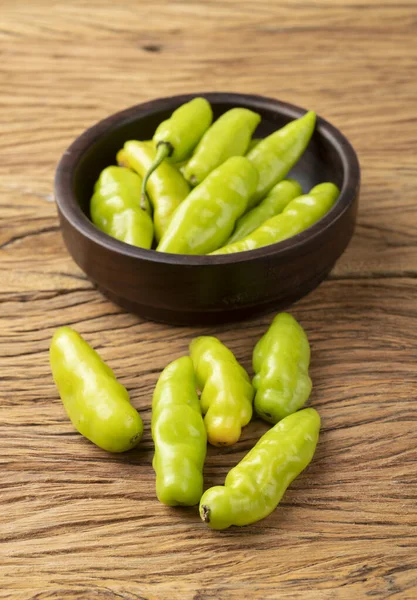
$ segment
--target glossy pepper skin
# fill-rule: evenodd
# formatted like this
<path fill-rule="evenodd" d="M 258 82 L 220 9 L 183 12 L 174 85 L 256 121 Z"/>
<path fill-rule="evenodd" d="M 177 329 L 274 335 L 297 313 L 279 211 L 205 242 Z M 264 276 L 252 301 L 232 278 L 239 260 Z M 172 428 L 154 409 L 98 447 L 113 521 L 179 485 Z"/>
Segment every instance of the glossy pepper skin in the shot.
<path fill-rule="evenodd" d="M 186 198 L 191 188 L 182 175 L 174 166 L 164 161 L 152 174 L 149 180 L 147 188 L 150 199 L 153 207 L 153 211 L 155 238 L 158 243 L 168 227 L 174 212 L 181 202 Z M 124 159 L 128 161 L 130 167 L 143 178 L 155 158 L 156 152 L 151 142 L 141 142 L 131 140 L 126 142 L 123 149 L 124 153 Z"/>
<path fill-rule="evenodd" d="M 279 242 L 294 236 L 311 226 L 327 214 L 334 204 L 339 194 L 339 189 L 332 183 L 324 183 L 316 186 L 306 195 L 299 196 L 292 200 L 281 213 L 270 219 L 244 238 L 231 244 L 226 245 L 211 253 L 213 254 L 227 254 L 251 250 Z"/>
<path fill-rule="evenodd" d="M 200 516 L 209 527 L 219 530 L 225 529 L 232 525 L 242 526 L 257 522 L 272 513 L 280 501 L 290 483 L 308 466 L 314 455 L 319 435 L 320 425 L 320 417 L 314 409 L 308 408 L 287 416 L 261 437 L 257 443 L 236 467 L 228 473 L 224 486 L 216 486 L 209 489 L 204 493 L 200 501 Z"/>
<path fill-rule="evenodd" d="M 259 180 L 257 189 L 250 201 L 249 209 L 257 204 L 267 195 L 274 185 L 284 178 L 299 159 L 307 147 L 314 130 L 316 119 L 315 113 L 311 111 L 300 118 L 289 123 L 262 140 L 247 154 L 248 158 L 259 171 Z"/>
<path fill-rule="evenodd" d="M 61 327 L 54 334 L 50 347 L 50 363 L 53 377 L 66 411 L 73 425 L 82 435 L 101 448 L 110 452 L 124 452 L 136 446 L 142 437 L 143 427 L 141 417 L 131 404 L 127 390 L 116 379 L 111 369 L 104 363 L 100 357 L 78 333 L 69 327 Z"/>
<path fill-rule="evenodd" d="M 245 370 L 238 362 L 231 351 L 216 338 L 209 336 L 201 336 L 193 340 L 190 345 L 190 354 L 194 367 L 198 386 L 201 391 L 200 401 L 203 413 L 209 443 L 215 446 L 227 446 L 236 443 L 240 437 L 242 427 L 248 424 L 252 416 L 252 404 L 254 392 L 248 375 Z"/>
<path fill-rule="evenodd" d="M 156 150 L 155 160 L 148 170 L 144 178 L 142 190 L 143 196 L 145 195 L 148 180 L 153 171 L 167 158 L 174 163 L 180 162 L 187 159 L 205 132 L 210 126 L 212 122 L 213 116 L 212 110 L 209 102 L 204 98 L 198 97 L 182 105 L 172 113 L 171 117 L 161 123 L 156 130 L 153 139 Z"/>
<path fill-rule="evenodd" d="M 120 167 L 128 168 L 130 169 L 131 167 L 129 162 L 125 151 L 122 147 L 117 153 L 116 158 L 117 165 Z"/>
<path fill-rule="evenodd" d="M 245 214 L 237 221 L 235 229 L 227 244 L 230 244 L 244 238 L 255 230 L 270 218 L 282 212 L 291 200 L 302 194 L 302 189 L 299 183 L 291 179 L 281 181 L 275 185 L 265 199 L 257 206 Z"/>
<path fill-rule="evenodd" d="M 177 359 L 167 366 L 160 376 L 154 392 L 152 403 L 152 435 L 155 446 L 155 453 L 153 461 L 153 467 L 156 473 L 156 490 L 159 501 L 169 506 L 184 505 L 190 506 L 198 504 L 203 492 L 203 477 L 202 473 L 207 444 L 207 438 L 199 401 L 196 391 L 195 376 L 191 359 L 187 356 Z"/>
<path fill-rule="evenodd" d="M 246 157 L 231 157 L 219 167 L 210 173 L 202 183 L 191 191 L 188 196 L 177 209 L 169 225 L 158 246 L 157 251 L 170 253 L 185 254 L 205 254 L 211 252 L 225 243 L 232 231 L 236 221 L 245 211 L 250 197 L 256 188 L 258 177 L 258 173 Z"/>
<path fill-rule="evenodd" d="M 139 206 L 142 181 L 140 177 L 130 169 L 116 166 L 110 166 L 103 170 L 95 185 L 94 192 L 90 204 L 90 212 L 92 221 L 98 228 L 116 239 L 135 246 L 150 249 L 153 241 L 153 225 L 148 202 L 144 211 Z"/>
<path fill-rule="evenodd" d="M 289 313 L 279 313 L 274 318 L 268 330 L 257 343 L 253 352 L 253 367 L 255 374 L 252 384 L 255 389 L 254 407 L 257 414 L 266 421 L 274 424 L 301 408 L 309 398 L 312 387 L 312 383 L 308 373 L 310 360 L 310 348 L 307 336 L 300 324 Z"/>
<path fill-rule="evenodd" d="M 253 133 L 261 119 L 259 114 L 245 108 L 233 108 L 219 117 L 204 134 L 183 171 L 185 178 L 194 186 L 200 184 L 207 176 L 211 172 L 232 156 L 243 156 L 247 150 Z"/>

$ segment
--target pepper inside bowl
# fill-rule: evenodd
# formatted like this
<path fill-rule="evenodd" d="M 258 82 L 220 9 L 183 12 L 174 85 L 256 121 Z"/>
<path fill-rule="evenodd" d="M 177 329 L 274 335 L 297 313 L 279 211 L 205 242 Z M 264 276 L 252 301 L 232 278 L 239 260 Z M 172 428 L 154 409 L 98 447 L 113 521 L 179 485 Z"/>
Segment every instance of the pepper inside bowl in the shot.
<path fill-rule="evenodd" d="M 93 225 L 89 217 L 89 206 L 95 182 L 104 168 L 115 163 L 116 154 L 126 141 L 133 139 L 150 139 L 161 122 L 169 117 L 175 109 L 197 95 L 190 94 L 159 99 L 124 110 L 96 124 L 76 139 L 64 154 L 57 168 L 55 183 L 55 193 L 63 236 L 67 247 L 74 260 L 105 295 L 121 306 L 145 318 L 175 324 L 196 324 L 215 323 L 246 318 L 266 310 L 284 308 L 314 289 L 327 275 L 348 244 L 354 229 L 360 185 L 360 170 L 356 154 L 348 141 L 335 127 L 318 117 L 314 134 L 305 152 L 288 176 L 297 180 L 305 192 L 321 182 L 332 182 L 340 188 L 340 194 L 333 208 L 317 223 L 292 238 L 251 251 L 206 256 L 175 254 L 147 250 L 126 244 L 107 235 Z M 260 113 L 262 119 L 253 137 L 264 137 L 307 112 L 290 104 L 258 96 L 227 93 L 197 94 L 206 98 L 211 104 L 215 118 L 234 107 L 244 107 Z"/>

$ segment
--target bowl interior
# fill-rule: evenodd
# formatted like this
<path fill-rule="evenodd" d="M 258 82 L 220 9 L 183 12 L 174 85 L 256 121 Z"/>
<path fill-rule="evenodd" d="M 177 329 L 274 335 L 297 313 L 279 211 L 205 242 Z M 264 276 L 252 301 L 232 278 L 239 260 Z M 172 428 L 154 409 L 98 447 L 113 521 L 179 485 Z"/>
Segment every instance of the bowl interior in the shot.
<path fill-rule="evenodd" d="M 132 139 L 144 140 L 151 139 L 159 123 L 170 116 L 174 109 L 188 99 L 172 99 L 170 105 L 154 103 L 152 110 L 129 109 L 104 121 L 93 142 L 81 156 L 74 171 L 73 190 L 78 203 L 85 215 L 89 217 L 89 204 L 95 182 L 101 172 L 105 167 L 116 163 L 116 154 L 126 141 Z M 322 133 L 322 121 L 318 118 L 318 125 L 306 151 L 300 160 L 287 176 L 296 178 L 302 186 L 304 194 L 320 182 L 330 181 L 342 188 L 344 181 L 344 171 L 342 157 L 335 149 L 329 136 Z M 265 137 L 283 126 L 291 120 L 302 115 L 304 111 L 276 102 L 256 102 L 252 97 L 245 101 L 244 97 L 231 95 L 230 99 L 217 100 L 206 94 L 212 106 L 215 119 L 231 108 L 237 106 L 249 108 L 260 113 L 262 120 L 253 137 Z"/>

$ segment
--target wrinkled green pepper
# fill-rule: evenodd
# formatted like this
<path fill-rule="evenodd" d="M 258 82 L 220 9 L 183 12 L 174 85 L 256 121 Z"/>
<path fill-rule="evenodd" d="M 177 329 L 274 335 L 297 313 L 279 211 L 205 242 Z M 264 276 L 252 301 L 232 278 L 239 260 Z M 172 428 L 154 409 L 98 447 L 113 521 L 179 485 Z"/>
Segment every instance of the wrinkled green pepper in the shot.
<path fill-rule="evenodd" d="M 248 424 L 252 416 L 252 404 L 254 392 L 248 375 L 245 370 L 238 362 L 231 351 L 216 338 L 208 336 L 201 336 L 191 341 L 190 348 L 190 355 L 193 362 L 198 387 L 201 391 L 200 400 L 209 443 L 215 446 L 223 446 L 235 444 L 240 438 L 242 427 Z"/>
<path fill-rule="evenodd" d="M 98 228 L 116 239 L 135 246 L 150 249 L 153 241 L 153 225 L 148 202 L 145 206 L 145 211 L 139 206 L 142 181 L 138 175 L 129 169 L 116 166 L 110 166 L 103 170 L 95 185 L 94 192 L 90 204 L 90 212 L 92 221 Z"/>
<path fill-rule="evenodd" d="M 180 172 L 171 164 L 164 161 L 152 174 L 149 180 L 147 188 L 153 208 L 153 212 L 155 235 L 157 243 L 159 241 L 168 227 L 174 212 L 181 202 L 186 198 L 190 191 L 190 187 Z M 156 152 L 151 142 L 141 142 L 131 140 L 126 142 L 123 149 L 124 153 L 124 158 L 132 168 L 142 177 L 143 177 L 154 160 Z"/>
<path fill-rule="evenodd" d="M 160 375 L 153 395 L 152 406 L 152 435 L 155 446 L 153 465 L 156 475 L 156 490 L 159 501 L 169 506 L 184 505 L 191 506 L 198 503 L 203 492 L 203 477 L 202 473 L 206 450 L 207 438 L 199 401 L 196 391 L 194 370 L 190 357 L 182 357 L 169 364 Z"/>
<path fill-rule="evenodd" d="M 315 113 L 311 111 L 300 118 L 289 123 L 262 140 L 247 154 L 248 158 L 258 170 L 259 178 L 257 189 L 250 200 L 248 208 L 251 208 L 260 202 L 267 195 L 274 185 L 284 178 L 299 159 L 307 147 L 314 130 L 316 119 Z"/>
<path fill-rule="evenodd" d="M 209 489 L 204 493 L 200 501 L 200 516 L 211 528 L 219 530 L 225 529 L 232 525 L 242 526 L 257 522 L 273 512 L 282 498 L 289 484 L 306 468 L 313 458 L 318 440 L 320 427 L 320 417 L 314 409 L 308 408 L 287 416 L 261 437 L 257 443 L 236 467 L 231 469 L 226 478 L 224 486 L 216 486 Z"/>
<path fill-rule="evenodd" d="M 235 229 L 227 244 L 231 244 L 239 240 L 244 238 L 259 227 L 270 218 L 282 212 L 291 200 L 302 194 L 302 189 L 299 183 L 291 179 L 281 181 L 275 185 L 267 196 L 261 203 L 245 214 L 237 221 Z"/>
<path fill-rule="evenodd" d="M 61 327 L 54 334 L 50 347 L 50 363 L 53 377 L 66 411 L 73 425 L 82 435 L 101 448 L 110 452 L 124 452 L 136 446 L 142 437 L 143 427 L 141 417 L 131 404 L 127 390 L 116 379 L 111 369 L 104 363 L 100 357 L 79 334 L 69 327 Z"/>
<path fill-rule="evenodd" d="M 247 150 L 253 133 L 261 119 L 260 115 L 250 110 L 243 108 L 232 108 L 219 117 L 204 134 L 183 172 L 186 179 L 194 186 L 199 184 L 215 169 L 232 156 L 243 156 Z"/>
<path fill-rule="evenodd" d="M 246 157 L 231 157 L 219 167 L 210 173 L 202 183 L 191 191 L 187 198 L 183 201 L 176 211 L 169 225 L 158 246 L 156 251 L 181 254 L 206 254 L 220 247 L 229 237 L 237 220 L 246 210 L 248 200 L 256 188 L 258 177 L 258 173 Z"/>
<path fill-rule="evenodd" d="M 289 313 L 279 313 L 273 320 L 268 330 L 257 343 L 253 352 L 253 367 L 255 376 L 252 382 L 256 392 L 255 394 L 254 407 L 257 414 L 266 421 L 275 424 L 281 419 L 298 410 L 305 404 L 311 393 L 312 383 L 308 373 L 310 358 L 310 348 L 307 336 L 300 324 Z"/>
<path fill-rule="evenodd" d="M 334 204 L 339 194 L 339 189 L 332 183 L 324 183 L 316 186 L 306 195 L 299 196 L 292 200 L 281 213 L 269 219 L 262 225 L 244 238 L 233 243 L 224 246 L 210 253 L 214 255 L 221 254 L 228 254 L 256 249 L 276 243 L 292 237 L 310 227 L 328 213 Z"/>
<path fill-rule="evenodd" d="M 198 97 L 182 105 L 172 113 L 171 117 L 161 123 L 156 130 L 153 139 L 156 150 L 156 154 L 153 163 L 148 169 L 143 182 L 142 195 L 144 198 L 146 192 L 148 179 L 156 168 L 167 158 L 173 163 L 180 162 L 189 157 L 189 156 L 205 132 L 210 126 L 213 118 L 213 114 L 210 104 L 205 98 Z"/>

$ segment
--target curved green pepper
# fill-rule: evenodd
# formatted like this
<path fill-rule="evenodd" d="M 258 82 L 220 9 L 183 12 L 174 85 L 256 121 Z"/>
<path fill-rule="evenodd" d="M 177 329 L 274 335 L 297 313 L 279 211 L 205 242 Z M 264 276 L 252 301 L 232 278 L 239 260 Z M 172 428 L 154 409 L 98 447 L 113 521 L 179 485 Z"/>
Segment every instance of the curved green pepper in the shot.
<path fill-rule="evenodd" d="M 110 452 L 123 452 L 136 446 L 142 437 L 143 427 L 141 417 L 131 404 L 127 390 L 116 379 L 112 371 L 80 335 L 69 327 L 61 327 L 54 334 L 50 348 L 50 363 L 54 380 L 67 413 L 73 425 L 82 435 L 101 448 Z"/>
<path fill-rule="evenodd" d="M 150 199 L 153 207 L 154 216 L 155 237 L 158 243 L 164 233 L 167 229 L 175 210 L 186 197 L 189 193 L 190 187 L 180 172 L 171 164 L 164 162 L 152 174 L 147 187 Z M 129 165 L 133 169 L 143 178 L 154 160 L 156 152 L 151 142 L 141 142 L 132 140 L 125 143 L 124 148 L 124 160 L 127 160 Z"/>
<path fill-rule="evenodd" d="M 263 435 L 241 462 L 228 473 L 224 486 L 216 486 L 209 489 L 204 493 L 200 501 L 200 516 L 211 528 L 221 530 L 233 525 L 242 526 L 256 522 L 268 516 L 277 506 L 290 483 L 308 466 L 314 455 L 319 435 L 320 425 L 320 417 L 314 409 L 308 408 L 288 416 Z"/>
<path fill-rule="evenodd" d="M 205 98 L 197 97 L 181 106 L 173 112 L 170 118 L 160 123 L 154 134 L 153 139 L 156 149 L 156 155 L 144 178 L 142 190 L 142 196 L 145 196 L 146 189 L 148 180 L 154 170 L 167 158 L 172 162 L 180 162 L 187 158 L 200 140 L 204 133 L 210 126 L 213 118 L 213 114 L 210 104 Z"/>
<path fill-rule="evenodd" d="M 262 225 L 244 238 L 231 244 L 226 245 L 211 253 L 215 255 L 220 254 L 227 254 L 251 250 L 279 242 L 294 236 L 308 228 L 321 219 L 333 206 L 339 194 L 339 189 L 332 183 L 324 183 L 316 186 L 306 195 L 299 196 L 291 201 L 281 213 L 269 219 Z"/>
<path fill-rule="evenodd" d="M 251 208 L 257 204 L 267 195 L 274 185 L 284 178 L 299 159 L 307 147 L 314 130 L 316 119 L 315 113 L 311 111 L 300 118 L 289 123 L 262 140 L 247 154 L 248 158 L 259 171 L 259 181 L 256 191 L 250 200 L 248 207 Z"/>
<path fill-rule="evenodd" d="M 265 199 L 257 206 L 245 214 L 237 221 L 235 229 L 227 244 L 231 244 L 239 240 L 244 238 L 255 230 L 272 217 L 282 212 L 290 201 L 302 194 L 302 189 L 300 184 L 296 180 L 289 179 L 282 181 L 275 185 Z"/>
<path fill-rule="evenodd" d="M 232 445 L 239 440 L 242 427 L 248 424 L 252 416 L 252 403 L 254 391 L 246 371 L 238 362 L 231 351 L 216 338 L 208 336 L 201 336 L 193 340 L 190 345 L 190 353 L 196 375 L 197 384 L 202 393 L 200 399 L 209 443 L 216 446 Z"/>
<path fill-rule="evenodd" d="M 246 157 L 232 157 L 215 170 L 211 172 L 203 182 L 193 190 L 177 209 L 169 225 L 158 246 L 156 251 L 181 254 L 206 254 L 220 247 L 229 237 L 237 220 L 244 212 L 247 206 L 248 200 L 256 188 L 258 177 L 258 173 Z"/>
<path fill-rule="evenodd" d="M 197 185 L 203 181 L 211 171 L 218 167 L 229 158 L 233 156 L 243 156 L 247 150 L 253 133 L 261 119 L 259 114 L 244 108 L 233 108 L 219 117 L 204 134 L 183 172 L 186 179 L 193 185 Z"/>
<path fill-rule="evenodd" d="M 153 395 L 152 406 L 152 435 L 155 445 L 155 453 L 152 464 L 156 474 L 156 490 L 159 501 L 169 506 L 184 505 L 191 506 L 198 503 L 203 492 L 203 477 L 202 473 L 207 445 L 207 438 L 199 401 L 196 391 L 195 376 L 191 359 L 187 356 L 178 359 L 169 364 L 160 375 Z"/>
<path fill-rule="evenodd" d="M 308 339 L 301 325 L 288 313 L 279 313 L 273 320 L 268 330 L 258 342 L 253 350 L 253 367 L 255 374 L 252 384 L 256 391 L 255 395 L 254 406 L 256 413 L 262 418 L 271 423 L 275 424 L 281 419 L 298 410 L 303 406 L 310 396 L 312 385 L 308 372 L 310 360 L 310 349 Z"/>
<path fill-rule="evenodd" d="M 146 210 L 142 210 L 139 205 L 142 181 L 138 175 L 129 169 L 116 166 L 110 166 L 103 170 L 95 185 L 94 192 L 90 204 L 90 213 L 92 221 L 98 228 L 116 239 L 135 246 L 150 249 L 153 241 L 153 223 L 150 214 L 149 202 L 146 206 Z"/>

